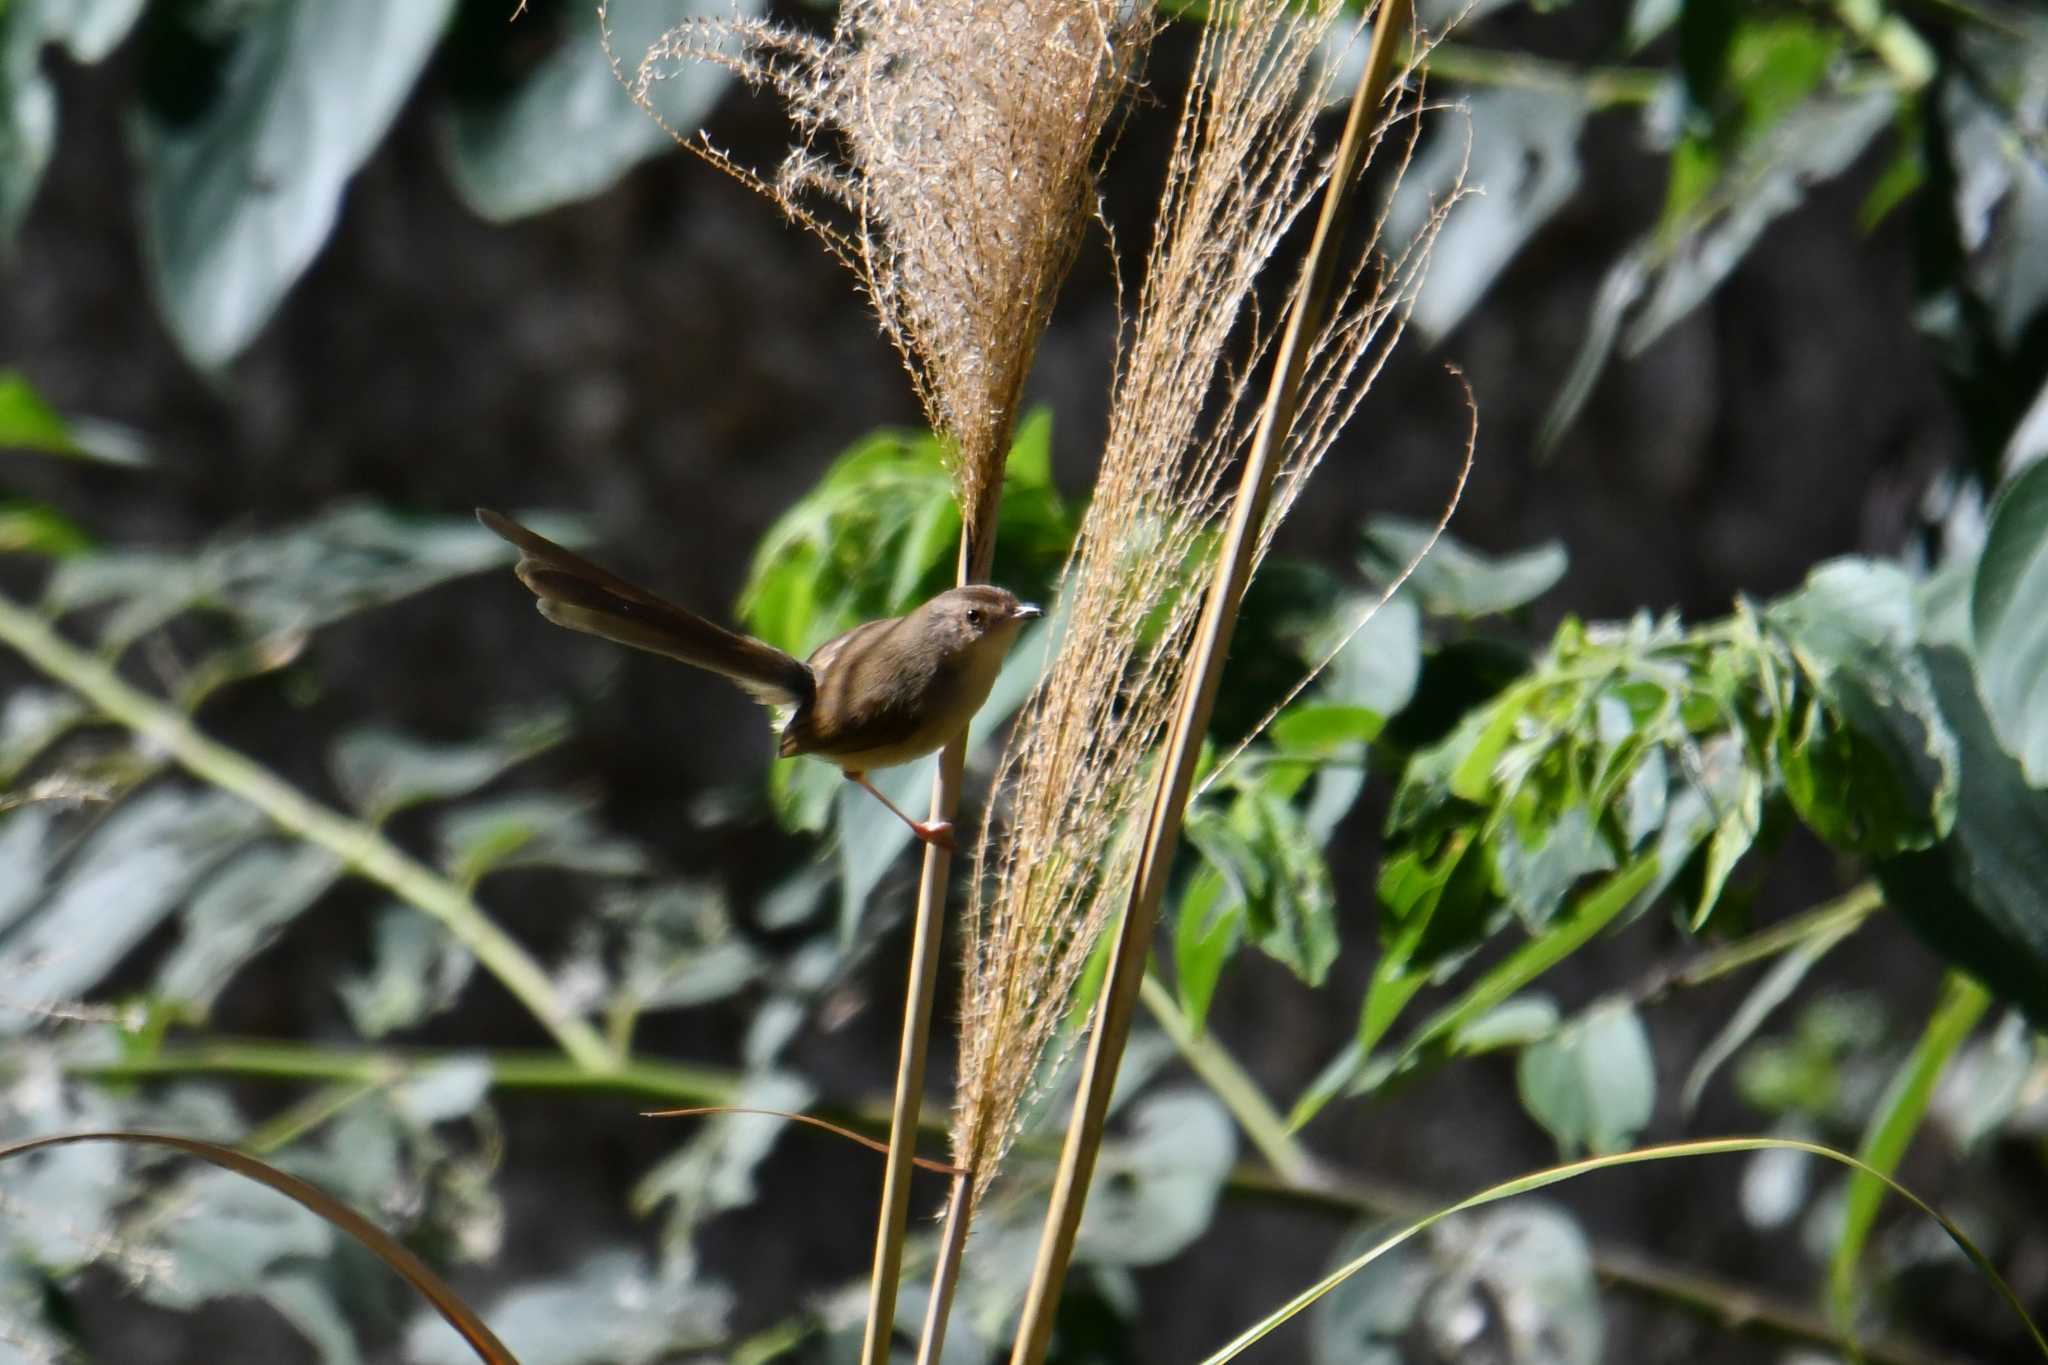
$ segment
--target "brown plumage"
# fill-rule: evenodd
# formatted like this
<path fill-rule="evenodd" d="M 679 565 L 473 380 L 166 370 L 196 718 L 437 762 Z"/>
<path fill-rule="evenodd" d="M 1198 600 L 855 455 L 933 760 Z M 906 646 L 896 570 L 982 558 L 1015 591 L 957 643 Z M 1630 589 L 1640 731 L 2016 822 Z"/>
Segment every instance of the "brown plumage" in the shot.
<path fill-rule="evenodd" d="M 831 761 L 895 812 L 924 840 L 951 846 L 949 825 L 910 819 L 866 780 L 866 771 L 901 764 L 935 751 L 962 733 L 988 694 L 1020 625 L 1042 613 L 998 586 L 969 585 L 944 591 L 904 616 L 865 623 L 820 645 L 805 662 L 750 636 L 725 629 L 630 583 L 498 513 L 478 508 L 479 521 L 522 552 L 515 573 L 536 596 L 540 613 L 557 624 L 667 656 L 728 677 L 766 705 L 791 708 L 778 745 L 781 756 L 809 754 Z"/>

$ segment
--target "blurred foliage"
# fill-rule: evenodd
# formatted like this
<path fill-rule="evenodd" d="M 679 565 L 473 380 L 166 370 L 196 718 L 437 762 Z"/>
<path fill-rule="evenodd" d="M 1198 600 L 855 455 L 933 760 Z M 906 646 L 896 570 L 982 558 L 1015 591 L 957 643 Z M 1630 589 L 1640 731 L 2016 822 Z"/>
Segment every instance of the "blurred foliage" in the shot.
<path fill-rule="evenodd" d="M 1435 338 L 1450 334 L 1529 241 L 1575 198 L 1581 142 L 1603 121 L 1632 121 L 1663 169 L 1661 208 L 1608 268 L 1543 435 L 1567 433 L 1605 367 L 1640 354 L 1711 296 L 1817 185 L 1865 185 L 1858 230 L 1909 222 L 1918 250 L 1917 322 L 1953 383 L 1971 466 L 1957 473 L 1992 503 L 1977 533 L 1956 497 L 1933 563 L 1837 560 L 1723 620 L 1565 618 L 1541 649 L 1515 634 L 1566 567 L 1561 546 L 1496 555 L 1448 540 L 1373 614 L 1377 592 L 1353 584 L 1351 574 L 1277 559 L 1261 572 L 1217 710 L 1218 757 L 1188 818 L 1170 973 L 1181 1009 L 1199 1030 L 1240 950 L 1256 948 L 1312 988 L 1362 936 L 1377 939 L 1353 1037 L 1298 1097 L 1301 1124 L 1342 1098 L 1383 1097 L 1430 1067 L 1509 1052 L 1526 1110 L 1563 1151 L 1634 1142 L 1658 1112 L 1646 1017 L 1666 986 L 1614 989 L 1575 1007 L 1537 983 L 1597 937 L 1667 908 L 1673 928 L 1770 965 L 1682 1081 L 1689 1108 L 1723 1066 L 1738 1096 L 1788 1130 L 1856 1142 L 1874 1167 L 1890 1170 L 1931 1122 L 1961 1149 L 2018 1132 L 2037 1140 L 2048 1019 L 2048 21 L 2032 8 L 1648 0 L 1615 11 L 1597 61 L 1445 45 L 1431 77 L 1464 98 L 1470 142 L 1437 134 L 1391 206 L 1391 231 L 1426 211 L 1461 174 L 1487 190 L 1452 213 L 1414 317 Z M 498 0 L 5 0 L 0 2 L 0 240 L 28 215 L 59 129 L 49 59 L 104 60 L 133 31 L 142 248 L 160 310 L 193 363 L 214 369 L 256 336 L 318 254 L 353 177 L 431 65 L 446 73 L 429 97 L 446 173 L 476 213 L 502 222 L 600 191 L 668 143 L 618 87 L 585 7 L 535 2 L 508 26 Z M 205 1026 L 223 991 L 354 873 L 331 852 L 294 841 L 249 804 L 170 769 L 162 747 L 52 686 L 20 687 L 0 705 L 0 973 L 9 1003 L 9 1136 L 109 1125 L 250 1138 L 234 1103 L 203 1077 L 146 1090 L 91 1078 L 149 1060 Z M 320 737 L 326 782 L 370 839 L 397 841 L 464 892 L 542 875 L 570 901 L 568 946 L 548 970 L 561 1000 L 629 1044 L 637 1020 L 743 1001 L 749 1021 L 728 1098 L 797 1109 L 816 1087 L 789 1060 L 883 927 L 868 909 L 906 834 L 825 767 L 778 763 L 770 787 L 784 824 L 837 834 L 836 861 L 797 862 L 755 905 L 671 868 L 606 826 L 599 807 L 523 776 L 521 765 L 568 738 L 554 715 L 480 718 L 473 732 L 429 738 L 378 724 Z M 47 560 L 43 614 L 192 716 L 229 688 L 306 675 L 309 633 L 510 558 L 469 523 L 331 507 L 301 524 L 181 551 L 101 548 L 56 507 L 0 499 L 0 548 Z M 180 1311 L 230 1294 L 270 1301 L 323 1361 L 353 1362 L 375 1347 L 358 1337 L 359 1269 L 323 1227 L 210 1175 L 165 1175 L 132 1153 L 72 1148 L 1 1172 L 0 1360 L 71 1347 L 71 1296 L 86 1266 Z M 652 1360 L 685 1352 L 758 1361 L 844 1347 L 859 1288 L 741 1342 L 731 1330 L 734 1293 L 699 1266 L 693 1239 L 755 1197 L 774 1122 L 731 1114 L 692 1128 L 671 1157 L 642 1176 L 633 1210 L 663 1223 L 652 1254 L 596 1248 L 485 1311 L 528 1362 Z M 503 1232 L 487 1060 L 463 1055 L 318 1090 L 257 1134 L 286 1166 L 456 1261 L 495 1255 Z M 950 583 L 959 524 L 940 443 L 881 432 L 851 450 L 768 533 L 740 601 L 763 637 L 798 652 Z M 1431 1359 L 1459 1346 L 1475 1311 L 1527 1328 L 1503 1359 L 1579 1361 L 1598 1357 L 1601 1331 L 1584 1237 L 1541 1206 L 1448 1225 L 1333 1296 L 1312 1331 L 1315 1359 Z M 1146 1086 L 1167 1058 L 1157 1038 L 1137 1040 L 1071 1303 L 1075 1359 L 1129 1332 L 1133 1267 L 1162 1263 L 1205 1231 L 1236 1152 L 1230 1116 L 1215 1094 Z M 311 1007 L 335 1040 L 402 1035 L 456 1005 L 476 962 L 437 922 L 393 902 L 363 918 L 363 958 Z M 1762 1152 L 1744 1177 L 1743 1214 L 1759 1229 L 1803 1218 L 1844 1313 L 1865 1259 L 1902 1274 L 1917 1253 L 1876 1222 L 1875 1185 L 1815 1189 L 1807 1161 Z M 1825 995 L 1768 1033 L 1771 1016 L 1882 898 L 1954 969 L 1918 1028 L 1889 1002 Z M 993 577 L 1027 596 L 1051 596 L 1078 519 L 1050 475 L 1050 416 L 1017 431 Z M 1030 1175 L 991 1199 L 975 1232 L 955 1350 L 1001 1340 L 1036 1236 Z M 1802 826 L 1874 880 L 1836 906 L 1759 929 L 1748 902 L 1777 844 Z M 26 375 L 0 369 L 0 448 L 137 466 L 134 435 L 51 407 Z M 629 65 L 656 32 L 730 0 L 617 5 L 617 50 Z M 1385 584 L 1427 533 L 1383 519 L 1363 529 L 1359 585 Z M 727 78 L 714 67 L 655 87 L 667 118 L 693 128 Z M 1045 634 L 1026 639 L 975 733 L 1010 715 L 1038 670 Z M 1363 843 L 1375 866 L 1376 934 L 1331 854 Z M 422 1318 L 397 1349 L 415 1361 L 457 1358 L 437 1321 Z M 1377 831 L 1360 828 L 1369 774 L 1386 776 L 1391 805 Z M 889 775 L 892 796 L 917 789 L 921 770 Z"/>

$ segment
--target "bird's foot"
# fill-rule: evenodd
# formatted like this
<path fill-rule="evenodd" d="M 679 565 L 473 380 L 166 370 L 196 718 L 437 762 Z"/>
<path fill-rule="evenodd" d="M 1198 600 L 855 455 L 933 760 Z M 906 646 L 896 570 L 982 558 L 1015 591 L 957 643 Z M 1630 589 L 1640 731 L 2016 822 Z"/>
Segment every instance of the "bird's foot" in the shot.
<path fill-rule="evenodd" d="M 913 821 L 909 823 L 916 837 L 924 842 L 953 852 L 956 848 L 953 825 L 948 821 L 939 820 L 929 821 Z"/>

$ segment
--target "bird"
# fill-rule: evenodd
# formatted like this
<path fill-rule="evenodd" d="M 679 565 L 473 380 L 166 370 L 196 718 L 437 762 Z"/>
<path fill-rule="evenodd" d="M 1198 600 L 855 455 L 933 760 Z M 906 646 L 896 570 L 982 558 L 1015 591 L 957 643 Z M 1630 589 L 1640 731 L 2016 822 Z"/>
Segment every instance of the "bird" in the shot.
<path fill-rule="evenodd" d="M 950 821 L 912 819 L 870 782 L 868 772 L 906 763 L 938 750 L 962 734 L 984 702 L 1021 627 L 1044 613 L 1001 587 L 974 583 L 945 590 L 902 616 L 865 622 L 821 644 L 803 661 L 759 639 L 727 629 L 629 582 L 500 513 L 479 507 L 479 522 L 520 551 L 514 573 L 535 596 L 540 613 L 553 623 L 661 655 L 722 675 L 781 716 L 778 756 L 811 755 L 838 765 L 845 777 L 877 798 L 924 842 L 948 849 L 954 846 Z"/>

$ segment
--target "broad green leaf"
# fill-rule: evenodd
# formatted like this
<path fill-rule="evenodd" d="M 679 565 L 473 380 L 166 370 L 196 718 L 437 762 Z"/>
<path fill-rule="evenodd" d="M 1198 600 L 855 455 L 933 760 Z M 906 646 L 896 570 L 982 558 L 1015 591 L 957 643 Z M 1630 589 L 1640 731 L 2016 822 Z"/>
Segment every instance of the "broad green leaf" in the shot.
<path fill-rule="evenodd" d="M 1844 559 L 1823 565 L 1810 573 L 1806 587 L 1769 607 L 1766 620 L 1785 633 L 1797 661 L 1818 691 L 1780 743 L 1778 755 L 1787 793 L 1804 821 L 1825 839 L 1854 851 L 1880 856 L 1929 846 L 1948 832 L 1956 813 L 1957 743 L 1914 642 L 1918 631 L 1912 583 L 1897 565 Z"/>
<path fill-rule="evenodd" d="M 1726 804 L 1707 843 L 1701 886 L 1692 913 L 1690 924 L 1695 933 L 1704 928 L 1720 900 L 1728 879 L 1738 861 L 1746 854 L 1760 833 L 1762 824 L 1763 775 L 1745 765 L 1740 774 L 1740 797 Z"/>
<path fill-rule="evenodd" d="M 17 449 L 135 467 L 149 462 L 139 440 L 126 429 L 105 421 L 67 419 L 49 405 L 18 370 L 0 367 L 0 450 Z M 6 533 L 0 531 L 0 549 L 8 548 Z"/>
<path fill-rule="evenodd" d="M 734 1304 L 729 1290 L 695 1279 L 689 1259 L 673 1256 L 651 1274 L 638 1251 L 612 1249 L 589 1254 L 561 1277 L 515 1284 L 479 1311 L 522 1365 L 646 1365 L 699 1353 L 706 1345 L 727 1340 L 726 1320 Z M 472 1365 L 474 1354 L 441 1318 L 421 1313 L 406 1331 L 402 1350 L 407 1365 Z"/>
<path fill-rule="evenodd" d="M 1495 837 L 1491 846 L 1497 878 L 1507 903 L 1530 932 L 1541 932 L 1569 893 L 1587 876 L 1612 871 L 1617 864 L 1612 850 L 1584 806 L 1573 806 L 1528 845 L 1511 820 Z"/>
<path fill-rule="evenodd" d="M 33 904 L 0 942 L 0 970 L 14 999 L 25 1003 L 80 999 L 134 947 L 157 928 L 201 878 L 257 835 L 264 822 L 253 808 L 226 794 L 162 785 L 128 799 L 109 814 L 64 861 L 62 879 L 39 888 Z M 0 1011 L 0 1035 L 20 1034 L 40 1022 L 32 1011 Z"/>
<path fill-rule="evenodd" d="M 1441 125 L 1401 180 L 1389 210 L 1387 241 L 1407 241 L 1419 232 L 1447 195 L 1463 187 L 1476 192 L 1452 209 L 1436 239 L 1430 267 L 1415 301 L 1412 322 L 1432 342 L 1442 339 L 1462 320 L 1522 247 L 1576 192 L 1581 177 L 1577 143 L 1588 109 L 1577 90 L 1500 90 L 1471 91 L 1461 99 L 1469 126 Z"/>
<path fill-rule="evenodd" d="M 358 811 L 377 824 L 407 806 L 465 795 L 486 784 L 511 767 L 559 743 L 567 734 L 567 718 L 558 714 L 544 714 L 507 721 L 486 739 L 464 743 L 432 744 L 380 727 L 361 728 L 343 736 L 333 744 L 328 765 L 341 792 Z"/>
<path fill-rule="evenodd" d="M 265 841 L 242 852 L 201 885 L 180 914 L 181 939 L 157 972 L 157 991 L 203 1017 L 235 972 L 269 944 L 289 922 L 308 909 L 341 874 L 342 866 L 330 853 L 308 845 L 289 848 Z"/>
<path fill-rule="evenodd" d="M 0 247 L 11 243 L 25 218 L 54 147 L 57 123 L 56 92 L 42 68 L 46 44 L 62 43 L 78 62 L 96 63 L 118 44 L 141 11 L 144 0 L 10 0 L 0 6 Z"/>
<path fill-rule="evenodd" d="M 588 803 L 553 793 L 530 793 L 477 802 L 446 812 L 438 821 L 443 866 L 459 881 L 469 886 L 490 872 L 519 867 L 550 867 L 599 875 L 630 876 L 646 870 L 646 854 L 635 844 L 604 832 L 594 823 Z"/>
<path fill-rule="evenodd" d="M 504 222 L 593 196 L 616 182 L 629 168 L 673 145 L 670 133 L 636 103 L 605 53 L 597 20 L 587 7 L 571 5 L 546 54 L 512 88 L 480 99 L 457 101 L 446 113 L 441 144 L 452 182 L 468 207 L 489 221 Z M 611 44 L 628 84 L 642 56 L 669 30 L 699 19 L 749 18 L 763 10 L 762 0 L 639 0 L 610 8 Z M 647 95 L 672 130 L 688 139 L 731 81 L 730 70 L 712 61 L 664 65 L 664 78 L 648 84 Z M 498 24 L 507 43 L 530 43 L 536 15 L 512 25 Z"/>
<path fill-rule="evenodd" d="M 1961 780 L 1953 828 L 1935 847 L 1877 861 L 1874 867 L 1888 903 L 1944 958 L 1972 973 L 2008 1001 L 2024 1009 L 2037 1025 L 2048 1025 L 2048 913 L 2041 892 L 2048 883 L 2048 793 L 2031 786 L 2015 760 L 2002 747 L 1983 708 L 1968 659 L 1957 650 L 1924 650 L 1921 655 L 1959 747 Z"/>
<path fill-rule="evenodd" d="M 1224 1183 L 1237 1156 L 1236 1128 L 1219 1101 L 1205 1090 L 1182 1087 L 1147 1095 L 1134 1105 L 1128 1135 L 1105 1143 L 1098 1161 L 1098 1183 L 1092 1188 L 1082 1221 L 1075 1255 L 1098 1264 L 1137 1266 L 1160 1264 L 1181 1252 L 1208 1228 Z"/>
<path fill-rule="evenodd" d="M 0 448 L 13 448 L 62 455 L 79 453 L 68 425 L 60 414 L 41 397 L 20 371 L 0 368 Z"/>
<path fill-rule="evenodd" d="M 342 978 L 335 987 L 359 1035 L 372 1039 L 416 1025 L 452 1007 L 475 970 L 475 959 L 442 926 L 410 907 L 391 904 L 378 915 L 373 934 L 373 961 L 368 971 Z"/>
<path fill-rule="evenodd" d="M 1417 566 L 1407 585 L 1426 614 L 1470 619 L 1515 610 L 1544 594 L 1562 578 L 1568 563 L 1563 545 L 1553 541 L 1529 550 L 1497 556 L 1483 554 L 1445 534 Z M 1391 581 L 1419 552 L 1434 528 L 1399 517 L 1378 517 L 1366 526 L 1361 563 L 1367 574 L 1383 582 Z"/>
<path fill-rule="evenodd" d="M 1971 587 L 1970 620 L 1979 691 L 1996 734 L 2035 788 L 2048 788 L 2048 460 L 2023 470 L 2003 493 L 1992 512 L 1989 530 Z"/>
<path fill-rule="evenodd" d="M 1488 1357 L 1505 1365 L 1598 1365 L 1604 1330 L 1591 1247 L 1571 1216 L 1556 1206 L 1533 1202 L 1504 1210 L 1446 1220 L 1429 1231 L 1429 1247 L 1403 1246 L 1337 1287 L 1319 1302 L 1311 1315 L 1309 1360 L 1315 1365 L 1396 1365 L 1410 1356 L 1407 1347 L 1418 1340 L 1445 1343 L 1467 1340 L 1475 1322 L 1512 1322 Z M 1348 1236 L 1333 1259 L 1341 1264 L 1384 1237 L 1387 1229 L 1375 1227 Z"/>
<path fill-rule="evenodd" d="M 1531 994 L 1511 999 L 1459 1028 L 1450 1043 L 1459 1055 L 1474 1055 L 1507 1048 L 1525 1047 L 1548 1037 L 1558 1029 L 1562 1019 L 1557 1004 L 1547 995 Z"/>
<path fill-rule="evenodd" d="M 62 513 L 41 504 L 22 501 L 0 501 L 0 554 L 27 553 L 55 559 L 80 557 L 92 551 L 95 543 L 90 536 Z"/>
<path fill-rule="evenodd" d="M 1554 1035 L 1525 1049 L 1517 1065 L 1517 1082 L 1523 1105 L 1550 1133 L 1566 1157 L 1582 1151 L 1600 1154 L 1626 1148 L 1650 1119 L 1655 1100 L 1655 1069 L 1647 1035 L 1636 1012 L 1624 1002 L 1611 1002 L 1591 1008 Z"/>
<path fill-rule="evenodd" d="M 276 0 L 234 11 L 242 21 L 228 42 L 205 106 L 177 119 L 153 110 L 137 122 L 136 153 L 141 168 L 144 238 L 150 278 L 170 328 L 188 358 L 204 370 L 222 367 L 248 345 L 317 254 L 334 225 L 346 183 L 382 139 L 446 25 L 454 0 Z"/>

